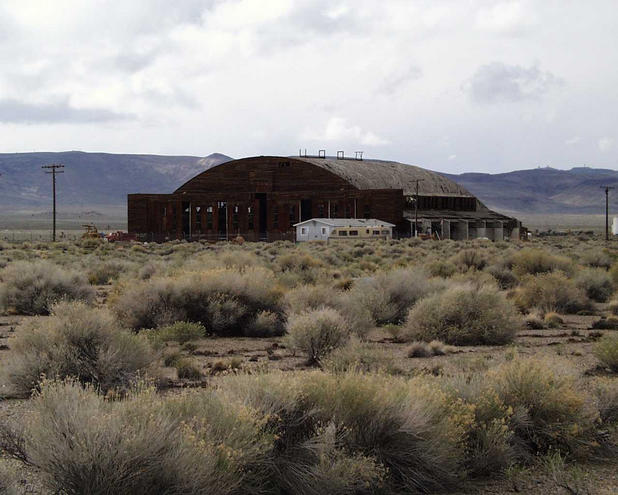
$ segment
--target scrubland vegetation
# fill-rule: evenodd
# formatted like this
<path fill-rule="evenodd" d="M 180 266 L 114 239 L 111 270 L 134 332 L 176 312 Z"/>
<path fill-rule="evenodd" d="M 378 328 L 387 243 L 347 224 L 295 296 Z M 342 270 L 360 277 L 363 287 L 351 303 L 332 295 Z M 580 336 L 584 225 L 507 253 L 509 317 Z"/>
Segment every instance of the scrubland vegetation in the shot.
<path fill-rule="evenodd" d="M 330 244 L 248 243 L 242 245 L 173 242 L 165 244 L 108 244 L 91 240 L 82 243 L 0 244 L 0 415 L 0 488 L 14 493 L 217 494 L 376 494 L 458 492 L 482 493 L 484 483 L 510 483 L 521 472 L 542 473 L 568 487 L 577 466 L 617 466 L 618 427 L 618 249 L 593 239 L 562 238 L 529 243 L 426 241 L 355 241 Z"/>

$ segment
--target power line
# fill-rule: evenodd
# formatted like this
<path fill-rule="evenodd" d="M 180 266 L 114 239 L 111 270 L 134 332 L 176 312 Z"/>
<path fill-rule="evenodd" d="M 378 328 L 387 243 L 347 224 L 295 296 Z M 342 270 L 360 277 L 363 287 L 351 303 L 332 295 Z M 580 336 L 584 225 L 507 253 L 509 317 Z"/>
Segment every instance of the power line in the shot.
<path fill-rule="evenodd" d="M 52 180 L 53 202 L 53 232 L 52 239 L 54 243 L 56 240 L 56 174 L 64 173 L 63 171 L 58 169 L 64 168 L 64 165 L 60 164 L 52 164 L 48 165 L 42 166 L 43 169 L 50 169 L 51 171 L 44 173 L 52 175 Z"/>
<path fill-rule="evenodd" d="M 605 190 L 605 233 L 606 241 L 609 241 L 609 191 L 613 189 L 615 189 L 615 187 L 609 186 L 600 186 L 602 187 L 600 188 Z"/>

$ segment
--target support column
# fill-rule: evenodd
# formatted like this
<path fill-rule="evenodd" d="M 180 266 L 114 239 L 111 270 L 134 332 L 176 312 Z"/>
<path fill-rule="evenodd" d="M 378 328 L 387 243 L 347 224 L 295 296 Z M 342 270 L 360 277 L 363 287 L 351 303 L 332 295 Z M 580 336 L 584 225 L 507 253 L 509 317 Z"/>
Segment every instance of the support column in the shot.
<path fill-rule="evenodd" d="M 442 227 L 441 238 L 444 239 L 449 239 L 451 238 L 450 231 L 450 221 L 448 220 L 443 219 L 441 223 L 442 223 Z"/>
<path fill-rule="evenodd" d="M 478 238 L 487 237 L 486 230 L 487 222 L 483 220 L 477 222 L 477 236 Z"/>

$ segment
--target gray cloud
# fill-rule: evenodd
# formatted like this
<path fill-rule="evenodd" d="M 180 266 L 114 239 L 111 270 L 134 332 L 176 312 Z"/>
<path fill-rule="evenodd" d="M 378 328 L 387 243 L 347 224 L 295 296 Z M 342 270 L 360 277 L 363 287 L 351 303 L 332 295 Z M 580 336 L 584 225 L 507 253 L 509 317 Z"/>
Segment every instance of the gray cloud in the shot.
<path fill-rule="evenodd" d="M 257 29 L 261 53 L 266 54 L 284 48 L 291 48 L 301 45 L 315 43 L 316 39 L 327 38 L 333 36 L 345 36 L 352 35 L 357 37 L 366 35 L 375 27 L 359 18 L 359 9 L 346 7 L 345 2 L 339 5 L 329 0 L 304 0 L 297 3 L 294 8 L 281 18 L 266 23 Z"/>
<path fill-rule="evenodd" d="M 156 59 L 159 53 L 153 51 L 142 54 L 127 52 L 121 53 L 116 57 L 113 60 L 114 65 L 120 69 L 131 73 L 136 72 L 145 68 L 152 64 Z"/>
<path fill-rule="evenodd" d="M 378 92 L 390 95 L 395 93 L 409 82 L 418 79 L 422 76 L 422 70 L 416 66 L 413 65 L 409 66 L 404 66 L 390 74 L 386 75 L 382 83 L 378 88 Z"/>
<path fill-rule="evenodd" d="M 204 155 L 217 150 L 236 157 L 251 154 L 288 154 L 304 144 L 303 132 L 308 128 L 322 138 L 328 129 L 338 149 L 362 149 L 363 142 L 377 142 L 367 131 L 384 138 L 377 157 L 397 159 L 444 171 L 495 171 L 547 163 L 568 165 L 582 163 L 616 166 L 618 155 L 615 115 L 618 111 L 618 66 L 611 63 L 618 38 L 616 1 L 572 2 L 424 0 L 278 0 L 132 0 L 128 2 L 90 2 L 62 0 L 62 8 L 47 0 L 0 2 L 0 130 L 7 121 L 11 127 L 1 134 L 0 152 L 33 149 L 104 149 L 108 151 Z M 564 144 L 579 136 L 577 146 Z M 122 126 L 107 124 L 125 118 Z M 332 117 L 347 118 L 345 125 Z M 30 123 L 64 123 L 59 126 Z"/>
<path fill-rule="evenodd" d="M 479 68 L 470 80 L 464 84 L 463 88 L 469 95 L 472 100 L 478 103 L 489 104 L 504 102 L 516 102 L 529 99 L 537 99 L 555 87 L 563 84 L 563 80 L 548 72 L 543 72 L 535 65 L 529 68 L 516 65 L 509 65 L 499 62 L 492 62 Z"/>
<path fill-rule="evenodd" d="M 135 93 L 138 95 L 152 103 L 163 104 L 170 106 L 178 106 L 193 110 L 200 110 L 203 106 L 196 96 L 187 91 L 186 91 L 179 87 L 172 87 L 169 92 L 165 92 L 155 89 L 151 89 Z"/>
<path fill-rule="evenodd" d="M 67 99 L 59 102 L 53 103 L 38 104 L 34 103 L 27 103 L 12 99 L 2 99 L 0 102 L 0 122 L 9 123 L 82 123 L 101 122 L 134 119 L 135 117 L 129 114 L 117 113 L 109 110 L 96 108 L 76 108 L 72 106 Z"/>

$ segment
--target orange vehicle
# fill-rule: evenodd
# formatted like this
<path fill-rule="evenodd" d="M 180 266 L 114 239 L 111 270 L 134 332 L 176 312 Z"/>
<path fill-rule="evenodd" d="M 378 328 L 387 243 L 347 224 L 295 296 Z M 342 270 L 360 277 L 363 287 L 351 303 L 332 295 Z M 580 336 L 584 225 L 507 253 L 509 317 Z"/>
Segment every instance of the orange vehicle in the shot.
<path fill-rule="evenodd" d="M 80 237 L 83 239 L 93 239 L 100 238 L 101 236 L 98 231 L 95 225 L 93 224 L 83 224 L 85 225 L 81 225 L 85 228 L 86 232 Z"/>

